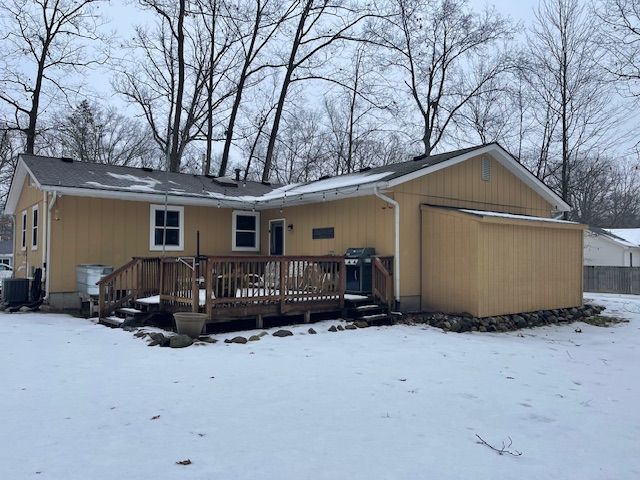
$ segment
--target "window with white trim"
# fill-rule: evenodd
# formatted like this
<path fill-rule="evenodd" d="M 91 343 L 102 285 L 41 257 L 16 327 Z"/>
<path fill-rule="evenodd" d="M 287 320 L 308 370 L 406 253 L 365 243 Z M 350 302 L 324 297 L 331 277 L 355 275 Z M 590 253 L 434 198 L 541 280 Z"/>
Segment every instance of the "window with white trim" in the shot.
<path fill-rule="evenodd" d="M 232 224 L 232 251 L 259 251 L 260 245 L 259 227 L 260 221 L 259 212 L 233 211 Z"/>
<path fill-rule="evenodd" d="M 38 240 L 39 218 L 39 213 L 38 206 L 36 205 L 32 207 L 32 211 L 31 236 L 31 249 L 34 250 L 38 248 Z"/>
<path fill-rule="evenodd" d="M 22 250 L 26 250 L 27 240 L 27 212 L 26 210 L 22 212 L 21 244 L 21 248 Z"/>
<path fill-rule="evenodd" d="M 150 250 L 154 251 L 159 251 L 163 250 L 170 251 L 179 251 L 184 250 L 184 207 L 178 206 L 150 205 Z"/>

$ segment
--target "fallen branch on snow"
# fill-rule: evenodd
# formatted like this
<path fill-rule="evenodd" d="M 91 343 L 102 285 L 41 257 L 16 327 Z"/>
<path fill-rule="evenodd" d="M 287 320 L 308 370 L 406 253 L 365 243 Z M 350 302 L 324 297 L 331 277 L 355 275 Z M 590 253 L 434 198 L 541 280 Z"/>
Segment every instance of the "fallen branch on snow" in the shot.
<path fill-rule="evenodd" d="M 502 444 L 502 448 L 495 447 L 484 440 L 480 435 L 476 434 L 476 436 L 479 440 L 477 443 L 484 445 L 501 455 L 507 454 L 513 456 L 521 456 L 522 452 L 515 450 L 510 450 L 512 445 L 512 441 L 511 437 L 507 437 L 507 443 L 503 440 Z"/>

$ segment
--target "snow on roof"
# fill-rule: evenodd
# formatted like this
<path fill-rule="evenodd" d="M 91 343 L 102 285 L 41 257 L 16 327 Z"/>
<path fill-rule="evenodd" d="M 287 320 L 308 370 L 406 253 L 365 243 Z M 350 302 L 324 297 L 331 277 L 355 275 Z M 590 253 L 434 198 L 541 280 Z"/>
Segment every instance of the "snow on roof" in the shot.
<path fill-rule="evenodd" d="M 613 228 L 609 229 L 604 229 L 617 236 L 622 238 L 634 246 L 640 246 L 640 228 Z"/>
<path fill-rule="evenodd" d="M 210 176 L 168 172 L 143 168 L 88 163 L 64 159 L 23 154 L 17 172 L 24 169 L 23 164 L 43 190 L 80 195 L 93 196 L 106 196 L 123 193 L 131 198 L 138 195 L 171 195 L 173 202 L 191 202 L 206 203 L 208 199 L 245 208 L 246 204 L 266 208 L 288 198 L 296 204 L 317 201 L 319 197 L 336 193 L 355 196 L 372 192 L 374 187 L 386 188 L 445 167 L 450 162 L 463 161 L 473 155 L 489 153 L 494 154 L 498 160 L 509 165 L 524 181 L 552 204 L 565 210 L 569 208 L 557 195 L 522 166 L 496 142 L 434 155 L 416 157 L 409 161 L 366 169 L 359 172 L 334 176 L 313 181 L 282 186 L 250 181 L 240 183 L 225 178 L 225 185 Z M 10 191 L 7 203 L 9 212 L 16 206 L 19 185 Z"/>
<path fill-rule="evenodd" d="M 534 221 L 552 223 L 557 223 L 578 225 L 578 223 L 570 221 L 552 218 L 540 217 L 523 215 L 511 214 L 501 212 L 487 211 L 464 209 L 454 209 L 456 210 L 474 215 L 480 216 L 495 217 L 530 221 Z"/>

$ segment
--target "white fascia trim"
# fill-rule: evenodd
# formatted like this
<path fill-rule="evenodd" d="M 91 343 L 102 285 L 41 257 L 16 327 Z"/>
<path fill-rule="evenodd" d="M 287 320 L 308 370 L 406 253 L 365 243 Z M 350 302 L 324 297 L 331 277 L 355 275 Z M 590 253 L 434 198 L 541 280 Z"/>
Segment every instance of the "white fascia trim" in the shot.
<path fill-rule="evenodd" d="M 355 193 L 353 190 L 354 186 L 335 188 L 328 190 L 310 193 L 299 194 L 291 193 L 287 193 L 277 197 L 266 200 L 258 200 L 255 204 L 256 210 L 261 210 L 279 208 L 283 208 L 314 203 L 318 203 L 358 197 L 374 195 L 377 188 L 387 186 L 387 182 L 372 182 L 374 183 L 361 184 Z M 250 201 L 246 204 L 253 205 Z M 349 193 L 341 193 L 346 190 Z"/>
<path fill-rule="evenodd" d="M 152 203 L 160 203 L 164 205 L 165 197 L 165 193 L 147 193 L 112 190 L 102 190 L 86 188 L 72 187 L 61 187 L 44 185 L 42 188 L 44 191 L 57 192 L 62 195 L 66 195 L 93 198 L 101 198 L 125 200 L 138 201 L 144 201 Z M 170 195 L 166 195 L 167 202 L 173 205 L 186 205 L 215 207 L 218 200 L 214 197 L 206 198 Z M 220 199 L 221 205 L 226 208 L 246 208 L 247 202 L 232 200 L 228 197 L 225 199 Z"/>
<path fill-rule="evenodd" d="M 429 167 L 424 168 L 391 180 L 387 182 L 388 189 L 398 185 L 421 177 L 463 162 L 480 155 L 487 154 L 491 155 L 512 173 L 544 198 L 559 211 L 568 211 L 572 208 L 559 196 L 538 179 L 522 165 L 515 160 L 510 154 L 497 144 L 491 144 Z"/>

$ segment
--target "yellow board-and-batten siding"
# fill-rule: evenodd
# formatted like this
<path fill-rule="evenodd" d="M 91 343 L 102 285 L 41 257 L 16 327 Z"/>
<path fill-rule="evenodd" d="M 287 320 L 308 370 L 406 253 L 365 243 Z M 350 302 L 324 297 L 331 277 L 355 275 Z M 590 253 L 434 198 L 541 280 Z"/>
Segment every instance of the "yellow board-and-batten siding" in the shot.
<path fill-rule="evenodd" d="M 285 219 L 285 255 L 343 255 L 348 247 L 374 247 L 377 255 L 386 256 L 394 255 L 394 223 L 393 208 L 385 202 L 372 195 L 336 200 L 329 200 L 312 204 L 287 207 L 286 203 L 282 209 L 271 209 L 262 211 L 262 226 L 261 253 L 265 255 L 269 254 L 269 220 Z M 313 228 L 333 228 L 335 237 L 331 239 L 312 239 Z"/>
<path fill-rule="evenodd" d="M 52 264 L 50 292 L 55 293 L 76 291 L 75 267 L 80 264 L 95 263 L 109 265 L 117 268 L 137 256 L 161 256 L 163 252 L 150 249 L 150 206 L 156 203 L 137 201 L 69 196 L 65 195 L 58 199 L 52 214 Z M 184 205 L 184 249 L 179 251 L 168 251 L 167 255 L 195 256 L 197 248 L 197 231 L 200 231 L 200 254 L 205 255 L 232 255 L 231 220 L 231 210 L 213 207 Z"/>
<path fill-rule="evenodd" d="M 420 265 L 421 237 L 419 233 L 421 218 L 420 206 L 424 204 L 492 211 L 514 214 L 547 217 L 551 216 L 554 206 L 550 204 L 540 195 L 489 155 L 479 155 L 468 160 L 396 186 L 392 191 L 392 196 L 399 202 L 401 214 L 400 223 L 401 249 L 401 295 L 417 308 L 421 294 L 420 273 Z M 489 180 L 482 180 L 482 159 L 490 160 L 490 173 Z"/>
<path fill-rule="evenodd" d="M 582 303 L 582 257 L 583 225 L 574 224 L 528 221 L 497 217 L 484 217 L 454 210 L 422 206 L 423 247 L 422 256 L 422 310 L 467 313 L 481 317 L 577 306 Z"/>
<path fill-rule="evenodd" d="M 33 269 L 38 268 L 42 268 L 43 260 L 44 237 L 46 221 L 46 208 L 45 197 L 42 191 L 30 183 L 30 177 L 26 177 L 16 207 L 15 221 L 14 226 L 14 275 L 17 277 L 31 277 Z M 37 247 L 33 249 L 32 244 L 33 208 L 37 206 L 38 212 Z M 22 248 L 23 213 L 26 213 L 26 247 Z"/>

